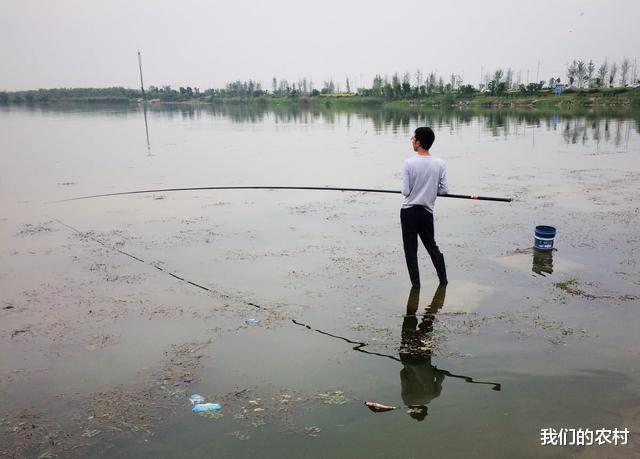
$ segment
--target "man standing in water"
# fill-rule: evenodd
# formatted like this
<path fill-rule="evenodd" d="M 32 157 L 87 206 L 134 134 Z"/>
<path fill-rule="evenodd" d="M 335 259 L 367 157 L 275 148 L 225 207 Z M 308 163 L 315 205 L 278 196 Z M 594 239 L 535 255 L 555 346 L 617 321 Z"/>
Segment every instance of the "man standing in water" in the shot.
<path fill-rule="evenodd" d="M 402 193 L 405 197 L 401 210 L 401 224 L 405 256 L 411 282 L 414 288 L 420 288 L 420 280 L 417 253 L 418 245 L 418 234 L 430 256 L 437 273 L 440 283 L 445 285 L 448 283 L 443 255 L 436 244 L 434 237 L 433 211 L 437 194 L 447 194 L 448 188 L 445 163 L 442 159 L 432 156 L 429 151 L 435 139 L 434 133 L 430 127 L 420 127 L 415 130 L 414 135 L 411 139 L 413 149 L 417 154 L 404 162 Z"/>

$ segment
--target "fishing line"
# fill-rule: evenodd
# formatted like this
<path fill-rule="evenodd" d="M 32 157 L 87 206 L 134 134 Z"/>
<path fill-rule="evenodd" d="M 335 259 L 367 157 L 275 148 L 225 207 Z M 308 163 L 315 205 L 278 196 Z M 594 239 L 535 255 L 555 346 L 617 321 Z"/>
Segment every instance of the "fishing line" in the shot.
<path fill-rule="evenodd" d="M 315 331 L 323 335 L 342 340 L 350 344 L 355 344 L 357 345 L 351 348 L 355 351 L 367 354 L 388 358 L 398 362 L 402 363 L 401 359 L 392 355 L 380 353 L 364 350 L 363 348 L 368 345 L 367 343 L 355 341 L 317 329 L 315 329 L 308 325 L 292 319 L 292 322 L 297 325 L 302 326 L 309 330 Z M 501 391 L 501 383 L 490 382 L 486 381 L 475 381 L 472 377 L 454 374 L 446 370 L 444 370 L 434 367 L 436 370 L 441 372 L 447 376 L 454 378 L 461 379 L 468 383 L 473 384 L 492 385 L 491 389 L 495 391 Z"/>
<path fill-rule="evenodd" d="M 227 299 L 231 298 L 230 295 L 220 293 L 207 287 L 191 281 L 166 270 L 160 266 L 144 260 L 130 253 L 112 246 L 91 235 L 63 222 L 58 219 L 54 219 L 54 221 L 78 234 L 99 244 L 108 250 L 117 252 L 134 260 L 152 267 L 176 279 L 213 294 L 219 295 L 223 298 Z M 402 362 L 399 358 L 389 355 L 365 350 L 364 348 L 370 344 L 363 342 L 355 341 L 327 332 L 313 328 L 292 318 L 289 318 L 293 323 L 319 333 L 323 335 L 342 340 L 350 344 L 356 344 L 351 349 L 366 354 L 389 358 L 399 362 Z M 450 377 L 461 378 L 470 383 L 481 384 L 490 384 L 494 385 L 493 390 L 500 390 L 500 384 L 474 381 L 471 377 L 455 375 L 445 370 L 439 370 Z M 249 301 L 239 300 L 245 304 L 259 309 L 266 310 L 264 307 Z"/>
<path fill-rule="evenodd" d="M 200 284 L 193 282 L 167 270 L 156 264 L 144 260 L 132 254 L 112 246 L 91 235 L 61 221 L 56 218 L 54 221 L 84 237 L 89 239 L 101 245 L 109 250 L 117 252 L 139 262 L 143 263 L 156 269 L 174 278 L 211 293 L 221 296 L 221 297 L 229 300 L 230 296 L 216 291 Z M 245 302 L 245 304 L 259 308 L 261 307 L 253 303 Z"/>
<path fill-rule="evenodd" d="M 117 252 L 130 258 L 137 261 L 152 267 L 174 278 L 196 287 L 205 291 L 219 295 L 224 298 L 229 299 L 229 295 L 223 294 L 179 276 L 171 272 L 166 270 L 160 266 L 144 260 L 132 254 L 112 246 L 91 235 L 63 222 L 58 219 L 53 220 L 78 234 L 99 244 L 109 250 Z M 341 339 L 349 343 L 358 345 L 352 348 L 359 352 L 389 357 L 399 361 L 397 358 L 363 350 L 362 348 L 368 345 L 367 343 L 354 341 L 325 332 L 313 329 L 309 326 L 301 323 L 292 318 L 292 322 L 297 325 L 301 325 L 328 336 Z M 246 305 L 265 310 L 262 306 L 248 301 L 241 301 Z"/>

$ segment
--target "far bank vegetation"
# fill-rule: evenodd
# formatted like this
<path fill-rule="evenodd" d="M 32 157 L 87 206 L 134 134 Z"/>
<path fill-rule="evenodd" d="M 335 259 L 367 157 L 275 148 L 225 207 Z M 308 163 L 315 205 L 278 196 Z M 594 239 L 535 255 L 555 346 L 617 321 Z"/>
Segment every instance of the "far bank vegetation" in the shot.
<path fill-rule="evenodd" d="M 25 104 L 66 102 L 127 103 L 144 99 L 151 102 L 166 103 L 270 103 L 336 103 L 340 104 L 377 103 L 414 106 L 423 104 L 448 106 L 466 104 L 492 105 L 535 104 L 537 99 L 550 99 L 561 94 L 561 98 L 570 102 L 588 96 L 591 103 L 608 100 L 604 105 L 628 104 L 637 105 L 640 99 L 638 88 L 639 84 L 636 61 L 625 58 L 619 63 L 605 60 L 597 66 L 593 61 L 575 60 L 568 66 L 563 80 L 560 76 L 550 77 L 547 81 L 523 82 L 521 72 L 515 72 L 510 68 L 483 72 L 482 82 L 475 85 L 464 81 L 462 74 L 451 74 L 446 79 L 434 72 L 426 73 L 419 69 L 414 72 L 395 73 L 390 76 L 377 74 L 369 87 L 357 87 L 349 76 L 340 82 L 330 78 L 318 85 L 311 79 L 305 77 L 294 81 L 273 77 L 266 88 L 261 82 L 250 80 L 229 82 L 222 88 L 211 88 L 203 90 L 197 87 L 148 86 L 144 94 L 140 90 L 119 87 L 105 88 L 70 88 L 46 89 L 12 92 L 0 92 L 0 104 Z M 582 100 L 583 105 L 589 103 Z"/>

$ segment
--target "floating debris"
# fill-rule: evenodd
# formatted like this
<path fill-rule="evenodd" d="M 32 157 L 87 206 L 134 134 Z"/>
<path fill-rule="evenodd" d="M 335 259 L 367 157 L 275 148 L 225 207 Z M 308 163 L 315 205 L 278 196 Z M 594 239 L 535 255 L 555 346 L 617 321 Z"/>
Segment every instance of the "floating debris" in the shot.
<path fill-rule="evenodd" d="M 82 437 L 88 438 L 92 438 L 100 434 L 101 432 L 101 430 L 87 428 L 83 430 Z"/>
<path fill-rule="evenodd" d="M 596 296 L 588 293 L 577 287 L 578 281 L 575 279 L 570 279 L 565 281 L 554 283 L 555 287 L 560 289 L 572 295 L 586 297 L 584 298 L 595 299 Z"/>
<path fill-rule="evenodd" d="M 374 402 L 365 401 L 364 403 L 371 411 L 376 412 L 382 412 L 394 410 L 398 407 L 386 405 Z"/>
<path fill-rule="evenodd" d="M 213 411 L 217 411 L 221 409 L 221 405 L 217 403 L 199 403 L 201 404 L 197 404 L 193 407 L 192 411 L 198 413 L 198 412 Z"/>
<path fill-rule="evenodd" d="M 201 404 L 205 402 L 205 398 L 202 396 L 198 394 L 192 394 L 190 398 L 189 399 L 192 405 L 194 405 Z"/>
<path fill-rule="evenodd" d="M 345 396 L 343 391 L 339 390 L 335 390 L 337 391 L 332 391 L 324 393 L 320 393 L 315 396 L 324 401 L 322 402 L 326 404 L 337 405 L 342 405 L 348 403 L 349 399 Z"/>
<path fill-rule="evenodd" d="M 309 427 L 305 427 L 304 431 L 307 436 L 314 437 L 318 437 L 321 431 L 321 428 L 317 426 L 311 426 Z"/>
<path fill-rule="evenodd" d="M 55 432 L 51 432 L 44 437 L 46 441 L 49 445 L 54 446 L 59 443 L 60 433 L 57 431 L 53 431 Z"/>
<path fill-rule="evenodd" d="M 259 322 L 255 319 L 247 319 L 243 322 L 248 325 L 254 325 L 258 323 Z"/>
<path fill-rule="evenodd" d="M 246 416 L 246 411 L 242 411 L 238 412 L 233 415 L 234 419 L 241 420 L 239 419 L 244 419 L 248 416 Z"/>
<path fill-rule="evenodd" d="M 251 426 L 255 428 L 257 428 L 266 425 L 266 423 L 264 419 L 263 418 L 259 418 L 254 421 L 251 422 Z"/>
<path fill-rule="evenodd" d="M 249 440 L 250 436 L 248 432 L 246 431 L 234 431 L 227 434 L 239 440 L 244 441 Z"/>
<path fill-rule="evenodd" d="M 211 419 L 219 419 L 224 417 L 224 414 L 219 411 L 213 411 L 209 410 L 211 411 L 201 411 L 197 413 L 199 416 Z"/>
<path fill-rule="evenodd" d="M 186 390 L 185 390 L 181 388 L 171 388 L 164 386 L 160 386 L 160 387 L 166 394 L 166 398 L 170 399 L 175 401 L 183 399 L 186 394 Z"/>
<path fill-rule="evenodd" d="M 18 233 L 19 236 L 30 236 L 45 232 L 52 232 L 51 228 L 48 225 L 52 222 L 48 222 L 36 225 L 30 224 L 24 224 Z"/>
<path fill-rule="evenodd" d="M 590 293 L 578 287 L 579 283 L 577 279 L 571 279 L 564 281 L 555 283 L 554 286 L 559 289 L 569 294 L 589 299 L 604 299 L 624 301 L 633 301 L 638 299 L 638 297 L 633 295 L 627 294 L 615 296 L 613 295 L 601 295 Z"/>
<path fill-rule="evenodd" d="M 18 335 L 26 333 L 29 331 L 29 327 L 28 327 L 24 329 L 20 329 L 12 331 L 11 336 L 11 338 L 13 338 Z"/>

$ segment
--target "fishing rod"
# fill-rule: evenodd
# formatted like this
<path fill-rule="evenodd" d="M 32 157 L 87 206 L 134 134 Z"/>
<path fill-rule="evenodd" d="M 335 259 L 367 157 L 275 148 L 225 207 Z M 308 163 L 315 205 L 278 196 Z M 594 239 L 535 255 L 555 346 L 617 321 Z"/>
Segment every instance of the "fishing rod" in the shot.
<path fill-rule="evenodd" d="M 208 186 L 206 187 L 190 187 L 141 190 L 118 192 L 85 196 L 56 201 L 57 202 L 63 202 L 104 197 L 139 194 L 160 193 L 186 191 L 227 190 L 301 190 L 324 191 L 360 192 L 371 193 L 401 194 L 401 191 L 384 189 L 360 188 L 326 187 L 292 186 Z M 438 194 L 439 197 L 488 201 L 505 202 L 512 202 L 512 198 L 492 197 L 474 195 L 448 194 Z"/>

